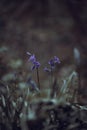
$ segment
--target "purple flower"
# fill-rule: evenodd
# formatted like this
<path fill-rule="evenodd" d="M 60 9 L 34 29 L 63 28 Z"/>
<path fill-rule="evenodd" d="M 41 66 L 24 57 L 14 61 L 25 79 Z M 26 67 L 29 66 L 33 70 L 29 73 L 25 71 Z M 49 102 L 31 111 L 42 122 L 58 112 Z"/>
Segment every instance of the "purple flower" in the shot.
<path fill-rule="evenodd" d="M 29 61 L 33 62 L 32 63 L 36 61 L 36 58 L 34 54 L 30 56 Z"/>
<path fill-rule="evenodd" d="M 27 52 L 27 53 L 29 56 L 29 60 L 32 64 L 31 70 L 37 69 L 36 70 L 37 74 L 37 79 L 39 90 L 40 88 L 40 84 L 39 77 L 39 73 L 38 69 L 40 66 L 40 64 L 37 60 L 34 54 L 32 55 L 31 53 Z"/>
<path fill-rule="evenodd" d="M 40 67 L 40 63 L 38 61 L 34 61 L 33 64 L 33 65 L 31 69 L 32 70 L 33 70 Z"/>
<path fill-rule="evenodd" d="M 56 67 L 55 66 L 54 59 L 51 59 L 48 63 L 51 67 L 52 68 Z"/>
<path fill-rule="evenodd" d="M 58 63 L 59 65 L 60 61 L 59 58 L 56 56 L 54 56 L 54 63 Z"/>
<path fill-rule="evenodd" d="M 59 65 L 60 61 L 59 58 L 57 56 L 53 56 L 55 57 L 48 62 L 48 64 L 52 67 L 50 68 L 55 68 L 55 64 L 58 63 Z"/>
<path fill-rule="evenodd" d="M 31 67 L 31 71 L 32 70 L 36 69 L 40 67 L 40 63 L 36 60 L 36 58 L 34 54 L 32 55 L 31 53 L 27 52 L 27 53 L 29 56 L 29 60 L 27 61 L 29 61 L 34 65 Z"/>
<path fill-rule="evenodd" d="M 57 56 L 53 56 L 55 57 L 51 59 L 48 61 L 48 63 L 50 66 L 50 68 L 45 67 L 44 70 L 44 71 L 49 72 L 51 72 L 54 68 L 55 70 L 55 65 L 60 63 L 60 61 L 58 57 Z"/>

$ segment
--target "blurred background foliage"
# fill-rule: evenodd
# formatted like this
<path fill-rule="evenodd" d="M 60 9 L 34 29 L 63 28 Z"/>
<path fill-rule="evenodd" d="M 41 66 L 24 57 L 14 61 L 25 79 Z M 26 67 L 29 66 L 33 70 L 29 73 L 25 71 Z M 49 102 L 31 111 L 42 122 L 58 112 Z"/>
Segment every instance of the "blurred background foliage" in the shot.
<path fill-rule="evenodd" d="M 48 59 L 55 55 L 59 57 L 61 61 L 61 65 L 60 66 L 59 65 L 57 70 L 59 78 L 67 77 L 73 70 L 78 70 L 78 73 L 81 73 L 81 92 L 85 93 L 83 96 L 82 103 L 85 97 L 86 99 L 87 97 L 87 93 L 86 95 L 87 89 L 87 67 L 86 69 L 87 63 L 87 1 L 85 0 L 0 0 L 0 79 L 5 80 L 5 81 L 12 77 L 12 74 L 18 73 L 21 81 L 23 76 L 24 81 L 25 80 L 30 71 L 29 69 L 29 65 L 27 62 L 28 56 L 27 58 L 26 52 L 28 51 L 32 53 L 35 53 L 39 60 L 42 64 L 42 68 L 48 61 Z M 79 52 L 81 57 L 79 67 L 76 64 L 74 60 L 73 52 L 74 48 L 77 48 Z M 46 81 L 47 77 L 41 69 L 40 71 L 40 79 L 44 84 L 43 86 L 48 83 Z M 20 76 L 22 73 L 22 77 L 21 78 Z M 8 77 L 10 78 L 6 78 L 6 76 Z"/>

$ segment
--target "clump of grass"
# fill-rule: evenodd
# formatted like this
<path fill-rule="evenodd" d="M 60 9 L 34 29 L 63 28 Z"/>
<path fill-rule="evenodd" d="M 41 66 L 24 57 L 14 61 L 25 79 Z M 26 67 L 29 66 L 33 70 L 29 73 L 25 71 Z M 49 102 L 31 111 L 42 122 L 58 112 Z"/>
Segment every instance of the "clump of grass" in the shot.
<path fill-rule="evenodd" d="M 59 64 L 60 62 L 59 58 L 55 56 L 55 57 L 50 60 L 49 59 L 48 65 L 49 63 L 49 68 L 45 68 L 44 70 L 49 73 L 50 76 L 51 74 L 51 80 L 53 81 L 50 81 L 51 85 L 47 88 L 41 90 L 39 74 L 38 70 L 40 66 L 40 64 L 37 60 L 34 54 L 32 56 L 28 51 L 29 59 L 29 63 L 30 61 L 33 65 L 31 69 L 34 70 L 34 68 L 37 72 L 37 83 L 34 81 L 32 77 L 29 77 L 26 81 L 26 82 L 21 83 L 13 81 L 16 87 L 15 86 L 14 92 L 16 95 L 13 94 L 11 88 L 14 87 L 12 83 L 10 81 L 10 86 L 2 82 L 4 81 L 0 81 L 0 130 L 59 130 L 78 130 L 76 129 L 83 130 L 87 130 L 87 119 L 85 115 L 86 115 L 87 111 L 87 106 L 81 106 L 78 102 L 78 85 L 79 80 L 77 72 L 73 71 L 69 76 L 69 77 L 64 80 L 63 79 L 63 84 L 59 87 L 57 80 L 57 76 L 56 78 L 53 73 L 56 68 L 56 64 Z"/>

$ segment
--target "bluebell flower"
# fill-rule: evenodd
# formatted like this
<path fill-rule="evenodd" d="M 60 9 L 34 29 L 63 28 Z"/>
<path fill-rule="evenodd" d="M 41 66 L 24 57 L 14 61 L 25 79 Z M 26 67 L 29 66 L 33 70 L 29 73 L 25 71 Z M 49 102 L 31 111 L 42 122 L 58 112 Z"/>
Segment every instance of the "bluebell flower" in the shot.
<path fill-rule="evenodd" d="M 28 62 L 29 61 L 33 62 L 37 60 L 36 59 L 35 55 L 28 52 L 27 53 L 29 56 Z"/>
<path fill-rule="evenodd" d="M 55 66 L 54 59 L 51 59 L 48 63 L 51 67 L 52 68 L 56 67 Z"/>
<path fill-rule="evenodd" d="M 33 70 L 40 67 L 40 63 L 38 61 L 34 61 L 33 64 L 32 68 L 31 69 Z"/>
<path fill-rule="evenodd" d="M 51 59 L 48 61 L 48 64 L 51 66 L 49 68 L 45 67 L 44 70 L 44 71 L 48 72 L 52 72 L 55 68 L 56 63 L 57 64 L 60 64 L 60 61 L 58 57 L 57 56 L 53 56 L 55 57 Z"/>
<path fill-rule="evenodd" d="M 29 61 L 34 65 L 31 67 L 31 71 L 32 70 L 36 69 L 40 67 L 40 64 L 36 59 L 35 55 L 28 52 L 27 53 L 29 56 L 28 62 Z"/>
<path fill-rule="evenodd" d="M 38 68 L 40 67 L 40 64 L 37 60 L 34 54 L 32 55 L 31 53 L 27 52 L 27 53 L 29 56 L 29 60 L 32 64 L 31 70 L 32 70 L 36 69 L 37 75 L 37 80 L 39 89 L 40 89 L 40 85 L 39 76 L 39 72 Z"/>
<path fill-rule="evenodd" d="M 53 56 L 55 57 L 48 62 L 48 63 L 51 67 L 53 70 L 55 68 L 55 64 L 59 63 L 57 64 L 61 63 L 60 62 L 59 58 L 57 56 Z"/>
<path fill-rule="evenodd" d="M 29 61 L 33 62 L 32 63 L 36 61 L 36 58 L 34 54 L 30 56 Z"/>
<path fill-rule="evenodd" d="M 60 64 L 60 61 L 58 57 L 56 56 L 54 56 L 54 63 L 56 63 Z"/>

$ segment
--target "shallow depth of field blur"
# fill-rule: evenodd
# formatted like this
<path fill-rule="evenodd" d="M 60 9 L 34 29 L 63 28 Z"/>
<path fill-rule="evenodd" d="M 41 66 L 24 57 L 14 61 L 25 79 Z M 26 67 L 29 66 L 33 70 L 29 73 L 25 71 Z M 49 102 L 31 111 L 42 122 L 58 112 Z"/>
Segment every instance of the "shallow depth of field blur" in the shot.
<path fill-rule="evenodd" d="M 26 82 L 30 75 L 37 83 L 36 75 L 35 71 L 31 72 L 30 67 L 31 66 L 29 62 L 28 63 L 28 58 L 29 58 L 26 52 L 30 52 L 36 56 L 41 65 L 39 69 L 40 83 L 42 89 L 50 87 L 49 86 L 49 77 L 43 69 L 46 65 L 47 67 L 48 60 L 55 56 L 59 57 L 61 64 L 59 64 L 56 68 L 55 74 L 58 81 L 59 86 L 61 86 L 63 80 L 68 77 L 74 71 L 79 75 L 80 75 L 79 81 L 78 96 L 78 102 L 82 104 L 87 104 L 87 1 L 85 0 L 0 0 L 0 81 L 6 84 L 10 84 L 15 78 L 19 78 L 17 82 Z M 13 91 L 14 93 L 14 89 L 12 87 Z M 76 49 L 76 54 L 75 52 Z M 79 57 L 78 55 L 79 52 Z"/>
<path fill-rule="evenodd" d="M 62 75 L 62 78 L 69 75 L 75 67 L 75 63 L 73 51 L 76 47 L 79 50 L 81 58 L 81 68 L 80 66 L 81 72 L 81 80 L 82 94 L 83 94 L 87 92 L 87 80 L 86 82 L 87 76 L 87 68 L 86 70 L 87 62 L 87 29 L 87 2 L 86 0 L 80 1 L 76 0 L 72 1 L 66 0 L 60 1 L 62 0 L 36 0 L 38 1 L 32 0 L 17 0 L 19 1 L 11 0 L 1 0 L 0 3 L 0 79 L 3 80 L 9 80 L 9 76 L 7 79 L 7 75 L 10 76 L 10 74 L 14 75 L 14 73 L 18 73 L 22 72 L 23 76 L 29 75 L 30 71 L 28 61 L 27 63 L 28 58 L 26 54 L 27 50 L 28 51 L 35 54 L 42 65 L 40 69 L 40 78 L 42 85 L 42 86 L 46 86 L 47 81 L 46 83 L 47 78 L 44 72 L 43 71 L 43 66 L 46 66 L 48 59 L 52 58 L 55 54 L 59 57 L 61 61 L 61 65 L 59 67 L 58 65 L 58 70 L 57 74 L 59 74 L 59 79 Z"/>

